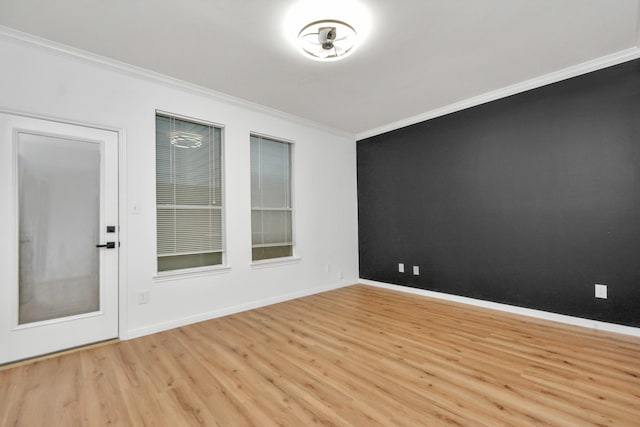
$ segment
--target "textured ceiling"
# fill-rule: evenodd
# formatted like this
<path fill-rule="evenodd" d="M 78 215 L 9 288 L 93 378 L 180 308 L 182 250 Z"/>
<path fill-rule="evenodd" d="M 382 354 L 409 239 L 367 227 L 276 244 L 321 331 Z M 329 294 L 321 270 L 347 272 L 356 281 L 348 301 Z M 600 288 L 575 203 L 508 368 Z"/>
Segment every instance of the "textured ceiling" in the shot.
<path fill-rule="evenodd" d="M 338 9 L 327 13 L 328 17 L 356 20 L 365 34 L 363 42 L 349 58 L 332 63 L 320 63 L 304 58 L 285 37 L 284 25 L 293 23 L 292 8 L 309 13 L 311 2 L 332 8 L 332 1 L 288 0 L 76 0 L 0 0 L 0 24 L 57 42 L 144 68 L 317 122 L 356 135 L 513 84 L 637 46 L 640 0 L 432 0 L 359 0 L 350 18 Z M 343 0 L 337 3 L 343 7 L 350 1 Z M 363 19 L 369 16 L 369 30 Z"/>

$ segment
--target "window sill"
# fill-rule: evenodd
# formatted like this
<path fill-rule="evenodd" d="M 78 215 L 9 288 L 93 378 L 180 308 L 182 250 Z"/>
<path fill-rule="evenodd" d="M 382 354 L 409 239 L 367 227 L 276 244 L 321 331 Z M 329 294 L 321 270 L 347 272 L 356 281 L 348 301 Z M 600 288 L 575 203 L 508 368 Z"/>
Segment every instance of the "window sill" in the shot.
<path fill-rule="evenodd" d="M 154 282 L 164 282 L 186 278 L 208 276 L 210 275 L 227 273 L 231 270 L 231 266 L 221 265 L 222 266 L 217 266 L 194 268 L 190 269 L 176 270 L 155 273 L 157 274 L 153 276 Z"/>
<path fill-rule="evenodd" d="M 284 265 L 296 264 L 300 262 L 301 258 L 293 256 L 291 257 L 279 258 L 263 260 L 253 262 L 249 265 L 253 269 L 273 267 Z"/>

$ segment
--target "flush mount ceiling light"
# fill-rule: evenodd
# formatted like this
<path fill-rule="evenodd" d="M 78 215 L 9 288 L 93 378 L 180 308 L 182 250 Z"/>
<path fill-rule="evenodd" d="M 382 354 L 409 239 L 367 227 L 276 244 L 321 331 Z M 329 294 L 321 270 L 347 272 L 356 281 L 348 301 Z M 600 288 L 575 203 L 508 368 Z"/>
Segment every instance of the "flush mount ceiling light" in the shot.
<path fill-rule="evenodd" d="M 171 132 L 170 136 L 170 140 L 171 144 L 177 147 L 184 148 L 196 148 L 201 146 L 202 142 L 202 136 L 196 133 L 186 132 Z"/>
<path fill-rule="evenodd" d="M 303 53 L 312 59 L 320 61 L 331 61 L 343 58 L 353 51 L 357 37 L 357 34 L 353 27 L 344 22 L 336 20 L 322 20 L 315 21 L 305 26 L 298 34 L 298 40 Z"/>

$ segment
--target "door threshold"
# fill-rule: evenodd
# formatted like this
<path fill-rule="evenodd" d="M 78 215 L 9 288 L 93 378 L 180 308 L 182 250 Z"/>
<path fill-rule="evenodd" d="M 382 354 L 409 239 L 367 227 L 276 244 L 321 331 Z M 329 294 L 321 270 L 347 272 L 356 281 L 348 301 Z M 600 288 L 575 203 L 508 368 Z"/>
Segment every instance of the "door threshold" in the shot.
<path fill-rule="evenodd" d="M 7 363 L 8 364 L 0 364 L 0 371 L 2 371 L 18 367 L 61 356 L 81 351 L 100 347 L 113 344 L 120 342 L 119 337 L 86 345 L 75 347 L 30 358 Z"/>

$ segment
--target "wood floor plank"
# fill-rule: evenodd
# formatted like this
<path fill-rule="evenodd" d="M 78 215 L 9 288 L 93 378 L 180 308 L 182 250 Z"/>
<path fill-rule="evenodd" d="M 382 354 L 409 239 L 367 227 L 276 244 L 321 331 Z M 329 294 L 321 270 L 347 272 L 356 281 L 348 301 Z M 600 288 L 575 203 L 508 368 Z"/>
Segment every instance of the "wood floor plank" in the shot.
<path fill-rule="evenodd" d="M 484 426 L 637 426 L 640 415 L 640 339 L 576 327 L 361 285 L 357 285 L 126 341 L 116 342 L 0 370 L 0 425 L 15 426 L 311 426 L 438 426 L 443 425 Z"/>

